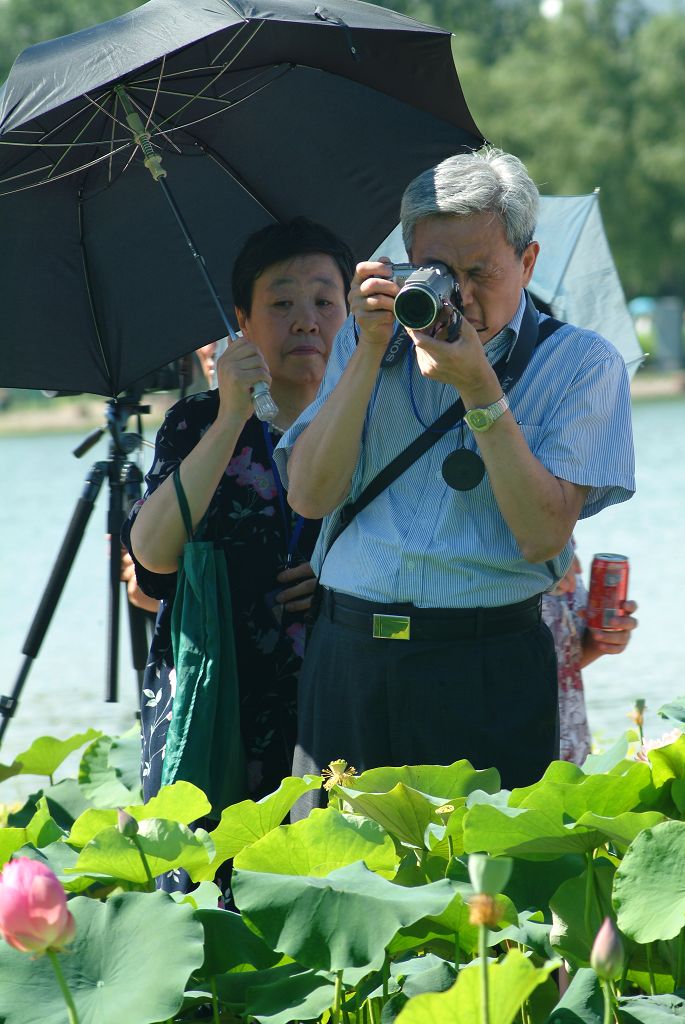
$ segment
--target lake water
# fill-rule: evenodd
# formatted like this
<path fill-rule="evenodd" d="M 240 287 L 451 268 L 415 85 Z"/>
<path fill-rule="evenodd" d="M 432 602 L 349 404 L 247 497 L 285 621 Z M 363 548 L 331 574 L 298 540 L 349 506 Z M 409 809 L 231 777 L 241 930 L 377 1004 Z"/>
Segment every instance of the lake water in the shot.
<path fill-rule="evenodd" d="M 685 579 L 683 540 L 685 533 L 685 398 L 635 401 L 634 406 L 638 492 L 633 499 L 578 525 L 576 535 L 586 576 L 593 552 L 610 550 L 627 554 L 631 561 L 630 595 L 639 602 L 639 626 L 625 655 L 605 658 L 587 668 L 584 675 L 591 725 L 596 738 L 604 744 L 630 726 L 626 715 L 637 696 L 648 699 L 647 735 L 659 735 L 665 729 L 655 710 L 664 702 L 685 692 L 683 647 L 678 636 L 683 627 L 679 601 Z M 30 669 L 16 716 L 9 723 L 0 754 L 0 762 L 8 764 L 38 736 L 48 734 L 63 738 L 92 726 L 113 734 L 124 730 L 134 722 L 136 683 L 130 660 L 124 603 L 120 641 L 119 704 L 104 703 L 107 617 L 107 548 L 105 539 L 108 498 L 106 483 L 101 491 L 57 609 L 38 656 Z M 79 461 L 71 453 L 81 435 L 45 435 L 0 439 L 0 470 L 3 488 L 0 518 L 0 692 L 9 695 L 23 662 L 22 647 L 90 465 L 108 455 L 105 439 Z M 18 777 L 0 785 L 0 802 L 16 800 L 36 788 L 36 779 Z M 145 469 L 152 450 L 144 449 Z"/>

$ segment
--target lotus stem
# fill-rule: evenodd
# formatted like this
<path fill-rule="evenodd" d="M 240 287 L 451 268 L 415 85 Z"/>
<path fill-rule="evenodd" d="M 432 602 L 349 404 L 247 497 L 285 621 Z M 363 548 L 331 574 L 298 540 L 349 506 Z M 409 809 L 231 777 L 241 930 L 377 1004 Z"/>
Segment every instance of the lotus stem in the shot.
<path fill-rule="evenodd" d="M 593 884 L 593 867 L 592 854 L 591 852 L 586 855 L 587 866 L 586 873 L 584 919 L 584 923 L 586 932 L 590 938 L 595 934 L 596 929 L 593 929 L 592 922 Z"/>
<path fill-rule="evenodd" d="M 210 982 L 211 986 L 212 998 L 213 1024 L 220 1024 L 218 997 L 216 979 L 213 975 Z"/>
<path fill-rule="evenodd" d="M 652 958 L 652 950 L 651 943 L 647 943 L 645 946 L 648 969 L 650 988 L 650 995 L 656 995 L 656 986 Z"/>
<path fill-rule="evenodd" d="M 49 949 L 46 951 L 51 963 L 67 1007 L 69 1024 L 79 1024 L 78 1017 L 75 1005 L 69 989 L 67 985 L 56 953 Z"/>
<path fill-rule="evenodd" d="M 383 1006 L 387 1002 L 389 993 L 389 958 L 386 951 L 385 957 L 382 970 L 382 980 Z"/>
<path fill-rule="evenodd" d="M 613 1024 L 613 1001 L 610 988 L 608 982 L 602 978 L 601 984 L 603 995 L 604 1005 L 603 1024 Z"/>
<path fill-rule="evenodd" d="M 148 887 L 148 891 L 153 892 L 155 889 L 155 881 L 150 870 L 145 853 L 140 843 L 138 835 L 135 835 L 131 837 L 139 853 L 144 870 L 146 875 Z"/>
<path fill-rule="evenodd" d="M 334 1001 L 332 1019 L 333 1024 L 340 1024 L 341 1007 L 343 987 L 342 980 L 342 971 L 338 971 L 336 975 Z"/>
<path fill-rule="evenodd" d="M 675 988 L 680 989 L 683 985 L 683 977 L 685 962 L 685 929 L 681 929 L 678 938 L 675 979 Z"/>
<path fill-rule="evenodd" d="M 485 925 L 481 924 L 479 927 L 479 955 L 481 963 L 481 1018 L 482 1024 L 490 1024 L 489 1005 L 488 951 L 487 950 L 487 930 Z"/>

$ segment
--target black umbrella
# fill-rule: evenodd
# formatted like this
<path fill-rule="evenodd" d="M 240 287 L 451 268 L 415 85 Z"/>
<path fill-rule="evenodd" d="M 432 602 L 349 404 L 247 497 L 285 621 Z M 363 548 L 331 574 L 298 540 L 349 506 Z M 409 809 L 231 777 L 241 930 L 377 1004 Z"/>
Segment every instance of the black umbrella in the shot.
<path fill-rule="evenodd" d="M 117 395 L 150 371 L 228 332 L 225 310 L 232 314 L 229 268 L 247 235 L 265 224 L 301 214 L 320 220 L 344 238 L 360 259 L 367 257 L 396 221 L 400 194 L 414 175 L 453 153 L 484 142 L 466 106 L 452 59 L 450 34 L 358 0 L 334 0 L 324 8 L 311 0 L 152 0 L 114 21 L 27 49 L 17 60 L 0 95 L 0 223 L 3 229 L 0 274 L 0 385 Z M 203 274 L 191 270 L 191 254 Z"/>

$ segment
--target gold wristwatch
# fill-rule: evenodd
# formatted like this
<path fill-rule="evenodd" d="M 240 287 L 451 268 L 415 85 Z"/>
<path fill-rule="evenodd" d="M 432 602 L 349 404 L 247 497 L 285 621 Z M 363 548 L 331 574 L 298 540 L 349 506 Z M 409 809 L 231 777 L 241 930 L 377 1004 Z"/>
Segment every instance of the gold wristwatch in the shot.
<path fill-rule="evenodd" d="M 506 395 L 504 393 L 501 398 L 485 407 L 471 409 L 466 412 L 464 417 L 469 427 L 476 432 L 483 432 L 488 430 L 509 408 L 509 403 Z"/>

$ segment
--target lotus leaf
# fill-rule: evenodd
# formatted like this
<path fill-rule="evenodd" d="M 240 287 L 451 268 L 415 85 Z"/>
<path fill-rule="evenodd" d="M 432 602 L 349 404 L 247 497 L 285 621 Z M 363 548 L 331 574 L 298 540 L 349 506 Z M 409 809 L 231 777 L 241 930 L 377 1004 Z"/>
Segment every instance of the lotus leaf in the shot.
<path fill-rule="evenodd" d="M 249 1018 L 254 1017 L 262 1024 L 290 1024 L 294 1021 L 314 1019 L 330 1007 L 334 998 L 334 980 L 330 975 L 304 968 L 298 964 L 292 963 L 264 970 L 233 973 L 217 977 L 216 982 L 220 1000 Z"/>
<path fill-rule="evenodd" d="M 569 987 L 548 1019 L 546 1024 L 601 1024 L 604 1019 L 604 1000 L 598 977 L 591 968 L 581 968 L 574 973 Z"/>
<path fill-rule="evenodd" d="M 103 734 L 97 730 L 89 729 L 84 733 L 76 734 L 63 741 L 50 736 L 43 736 L 36 739 L 29 748 L 16 756 L 15 763 L 21 762 L 21 774 L 32 774 L 52 777 L 57 769 L 70 754 L 85 744 L 97 739 Z"/>
<path fill-rule="evenodd" d="M 369 869 L 386 878 L 394 877 L 399 859 L 392 839 L 376 822 L 354 815 L 344 815 L 333 809 L 313 809 L 308 818 L 294 824 L 276 828 L 237 855 L 234 862 L 236 868 L 275 873 L 321 877 L 340 867 L 362 860 Z"/>
<path fill-rule="evenodd" d="M 125 810 L 138 821 L 156 818 L 166 819 L 187 825 L 207 814 L 211 808 L 208 800 L 202 791 L 187 781 L 179 781 L 161 788 L 159 793 L 144 804 L 125 805 Z M 88 808 L 74 823 L 71 829 L 69 840 L 73 846 L 83 847 L 102 831 L 117 824 L 117 809 Z"/>
<path fill-rule="evenodd" d="M 219 823 L 211 833 L 211 838 L 215 848 L 215 855 L 208 866 L 198 866 L 188 873 L 194 881 L 212 880 L 221 864 L 237 855 L 241 850 L 255 842 L 280 824 L 299 798 L 305 793 L 321 787 L 321 779 L 316 777 L 289 777 L 283 780 L 278 790 L 259 801 L 245 800 L 224 809 Z"/>
<path fill-rule="evenodd" d="M 140 788 L 137 784 L 135 794 L 123 783 L 118 772 L 110 763 L 110 754 L 114 740 L 108 736 L 102 736 L 91 743 L 82 756 L 79 767 L 78 780 L 84 794 L 95 807 L 113 807 L 130 803 L 136 798 Z"/>
<path fill-rule="evenodd" d="M 379 969 L 383 962 L 387 946 L 400 929 L 430 915 L 441 914 L 455 894 L 455 883 L 445 880 L 413 888 L 401 887 L 371 872 L 361 861 L 339 869 L 322 878 L 261 873 L 235 869 L 233 876 L 233 894 L 241 913 L 271 947 L 315 970 L 338 971 L 348 967 Z"/>
<path fill-rule="evenodd" d="M 146 856 L 149 868 L 153 877 L 181 866 L 190 873 L 206 866 L 214 853 L 213 845 L 203 830 L 193 832 L 181 824 L 160 819 L 154 819 L 142 823 L 137 839 Z M 146 876 L 138 848 L 133 840 L 122 835 L 116 826 L 102 831 L 83 848 L 73 870 L 82 874 L 99 873 L 106 874 L 138 884 L 145 884 Z"/>
<path fill-rule="evenodd" d="M 624 998 L 619 1001 L 621 1020 L 628 1024 L 674 1024 L 675 1020 L 685 1021 L 685 1000 L 675 994 L 652 996 L 641 996 Z"/>
<path fill-rule="evenodd" d="M 60 965 L 75 1003 L 80 1024 L 120 1024 L 124 1021 L 145 1024 L 167 1020 L 180 1009 L 186 983 L 190 975 L 203 961 L 203 929 L 190 907 L 175 904 L 165 893 L 126 893 L 113 896 L 105 903 L 78 896 L 68 903 L 76 921 L 76 937 L 68 952 L 60 955 Z M 66 1016 L 64 1002 L 48 958 L 33 959 L 1 943 L 0 948 L 0 984 L 4 1024 L 64 1024 Z"/>
<path fill-rule="evenodd" d="M 461 971 L 455 984 L 448 990 L 441 993 L 420 995 L 409 1001 L 397 1018 L 397 1024 L 482 1024 L 480 965 L 475 963 Z M 543 984 L 551 972 L 559 966 L 558 960 L 537 969 L 520 951 L 514 950 L 509 952 L 503 962 L 488 965 L 490 997 L 489 1024 L 512 1024 L 519 1013 L 521 1006 L 538 985 Z"/>
<path fill-rule="evenodd" d="M 354 779 L 352 788 L 356 791 L 375 793 L 388 792 L 400 783 L 407 787 L 437 799 L 442 803 L 453 803 L 456 798 L 465 797 L 477 789 L 489 793 L 496 793 L 500 788 L 500 777 L 496 769 L 477 770 L 466 760 L 461 759 L 448 766 L 436 765 L 428 765 L 393 767 L 382 767 L 369 769 Z"/>
<path fill-rule="evenodd" d="M 666 940 L 676 937 L 685 925 L 685 822 L 666 821 L 640 833 L 628 849 L 616 873 L 613 896 L 619 929 L 637 942 L 646 943 L 659 939 Z"/>
<path fill-rule="evenodd" d="M 437 825 L 442 824 L 436 814 L 436 809 L 443 804 L 442 798 L 431 796 L 413 789 L 401 783 L 397 783 L 389 792 L 368 793 L 348 787 L 337 786 L 335 791 L 343 796 L 346 802 L 357 812 L 365 815 L 375 821 L 400 842 L 414 849 L 428 849 L 430 845 L 429 825 L 433 823 Z"/>

